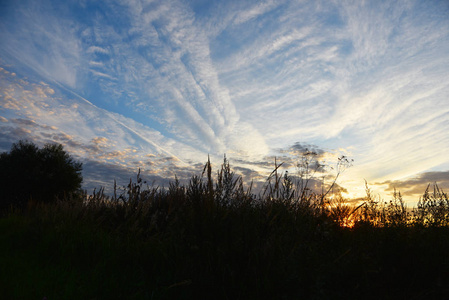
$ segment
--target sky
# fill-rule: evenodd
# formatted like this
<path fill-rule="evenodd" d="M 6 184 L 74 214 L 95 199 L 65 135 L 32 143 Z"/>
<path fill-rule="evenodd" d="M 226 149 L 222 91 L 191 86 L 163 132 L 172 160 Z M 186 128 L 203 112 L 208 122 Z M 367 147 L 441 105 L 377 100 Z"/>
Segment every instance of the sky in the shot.
<path fill-rule="evenodd" d="M 413 205 L 429 184 L 437 183 L 442 189 L 449 189 L 449 3 L 445 0 L 369 1 L 291 1 L 173 0 L 157 1 L 131 0 L 91 1 L 13 0 L 0 3 L 0 151 L 9 151 L 11 145 L 21 139 L 27 139 L 41 146 L 46 143 L 61 143 L 68 152 L 83 163 L 84 189 L 111 187 L 114 180 L 123 185 L 141 168 L 143 177 L 157 185 L 165 185 L 176 176 L 182 180 L 200 172 L 209 155 L 216 171 L 226 154 L 232 168 L 247 181 L 263 181 L 274 168 L 275 161 L 291 174 L 299 174 L 298 164 L 305 151 L 314 151 L 328 173 L 315 173 L 331 182 L 338 172 L 338 157 L 344 156 L 353 161 L 339 176 L 337 182 L 346 197 L 355 198 L 365 196 L 365 180 L 377 195 L 388 202 L 395 188 Z"/>

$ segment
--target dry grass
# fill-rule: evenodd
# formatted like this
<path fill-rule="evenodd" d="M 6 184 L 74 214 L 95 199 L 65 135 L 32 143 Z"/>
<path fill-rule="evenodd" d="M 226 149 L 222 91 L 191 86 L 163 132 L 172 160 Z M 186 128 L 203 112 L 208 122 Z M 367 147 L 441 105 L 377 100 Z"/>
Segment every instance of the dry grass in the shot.
<path fill-rule="evenodd" d="M 177 179 L 166 188 L 147 186 L 140 176 L 123 188 L 116 188 L 113 197 L 106 196 L 101 189 L 90 195 L 83 194 L 73 195 L 53 204 L 29 203 L 27 210 L 11 212 L 0 220 L 1 239 L 2 295 L 9 299 L 80 299 L 209 299 L 341 299 L 345 298 L 384 299 L 441 299 L 449 296 L 449 258 L 449 231 L 447 220 L 449 208 L 447 195 L 436 186 L 431 194 L 428 188 L 414 211 L 407 210 L 399 192 L 387 203 L 373 198 L 368 187 L 366 201 L 356 207 L 349 206 L 341 195 L 332 195 L 327 190 L 319 194 L 310 190 L 306 178 L 296 178 L 281 172 L 277 162 L 260 195 L 252 194 L 251 187 L 245 188 L 242 179 L 234 174 L 226 159 L 215 177 L 209 160 L 200 176 L 193 176 L 188 184 L 182 186 Z"/>

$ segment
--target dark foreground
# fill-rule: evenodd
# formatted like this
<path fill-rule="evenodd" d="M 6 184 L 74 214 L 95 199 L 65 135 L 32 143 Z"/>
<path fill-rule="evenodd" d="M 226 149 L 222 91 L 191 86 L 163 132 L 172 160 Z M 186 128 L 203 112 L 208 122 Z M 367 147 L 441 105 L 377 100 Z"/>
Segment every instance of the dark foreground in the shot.
<path fill-rule="evenodd" d="M 356 209 L 333 205 L 318 195 L 290 194 L 275 186 L 261 197 L 255 197 L 244 191 L 237 182 L 219 179 L 213 187 L 210 177 L 206 182 L 195 176 L 187 187 L 174 183 L 167 189 L 151 188 L 144 190 L 140 181 L 136 184 L 131 184 L 119 198 L 109 199 L 100 194 L 93 195 L 87 202 L 75 197 L 51 204 L 29 203 L 26 209 L 3 213 L 0 219 L 0 299 L 264 299 L 449 299 L 449 228 L 447 224 L 447 205 L 432 215 L 430 209 L 423 206 L 413 219 L 397 202 L 377 209 L 371 199 Z M 352 219 L 353 228 L 344 227 L 345 219 Z"/>

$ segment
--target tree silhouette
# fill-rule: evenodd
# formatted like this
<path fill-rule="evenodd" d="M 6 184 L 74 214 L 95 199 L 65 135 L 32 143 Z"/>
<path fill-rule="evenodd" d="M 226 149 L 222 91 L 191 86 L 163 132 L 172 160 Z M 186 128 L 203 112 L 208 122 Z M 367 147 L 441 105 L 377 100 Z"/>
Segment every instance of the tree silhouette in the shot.
<path fill-rule="evenodd" d="M 5 152 L 0 154 L 0 208 L 4 209 L 11 205 L 23 208 L 27 201 L 31 199 L 38 202 L 54 202 L 57 198 L 61 198 L 66 194 L 71 193 L 80 189 L 82 180 L 81 169 L 82 171 L 82 163 L 76 161 L 64 150 L 62 145 L 58 144 L 47 144 L 41 149 L 31 142 L 22 140 L 13 144 L 9 153 Z"/>

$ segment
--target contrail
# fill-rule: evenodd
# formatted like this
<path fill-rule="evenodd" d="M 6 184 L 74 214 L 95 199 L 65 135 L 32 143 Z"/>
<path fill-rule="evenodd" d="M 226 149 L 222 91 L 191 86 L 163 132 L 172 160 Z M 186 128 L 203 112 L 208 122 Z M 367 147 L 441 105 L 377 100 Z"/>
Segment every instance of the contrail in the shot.
<path fill-rule="evenodd" d="M 95 105 L 91 102 L 79 95 L 73 91 L 67 88 L 58 82 L 54 80 L 52 80 L 53 82 L 61 88 L 70 93 L 89 104 L 97 109 L 104 111 L 109 117 L 122 126 L 139 137 L 143 140 L 152 145 L 156 148 L 165 153 L 176 159 L 182 163 L 186 166 L 190 165 L 169 151 L 143 136 L 136 131 L 115 118 L 112 113 L 106 110 Z"/>

